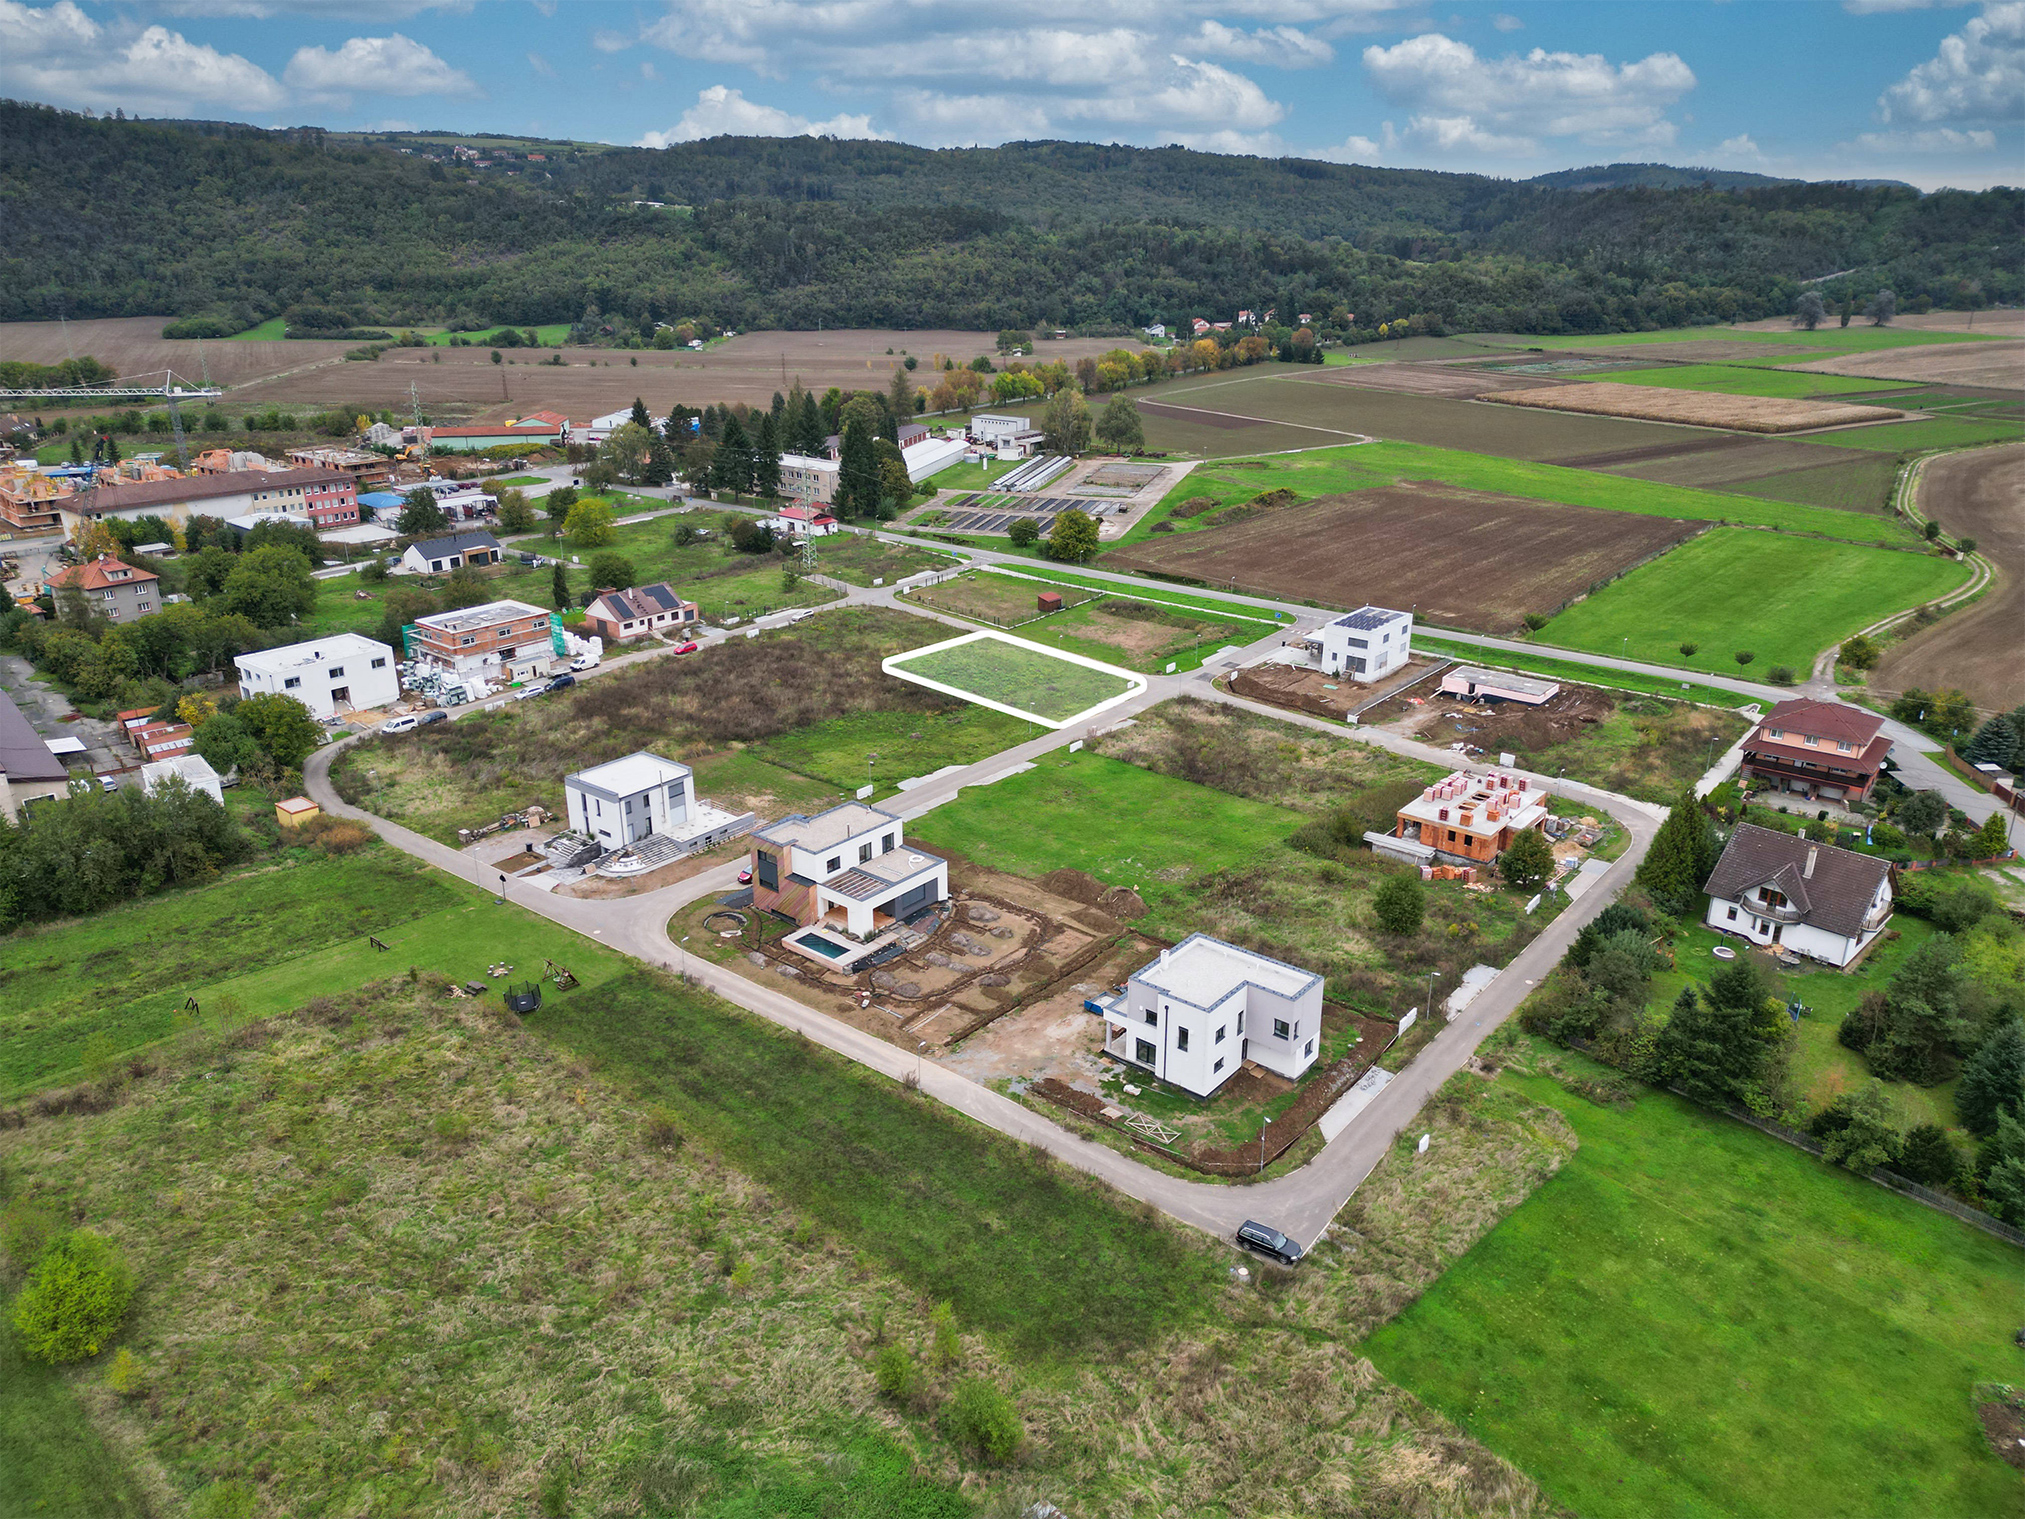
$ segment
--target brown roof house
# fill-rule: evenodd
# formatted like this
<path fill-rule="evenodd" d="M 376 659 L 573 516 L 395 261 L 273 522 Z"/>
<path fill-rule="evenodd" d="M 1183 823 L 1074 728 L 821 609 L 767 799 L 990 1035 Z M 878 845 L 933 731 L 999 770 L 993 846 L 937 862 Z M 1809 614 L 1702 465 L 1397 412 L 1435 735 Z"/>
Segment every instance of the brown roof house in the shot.
<path fill-rule="evenodd" d="M 106 554 L 96 559 L 62 569 L 47 579 L 53 594 L 72 584 L 80 588 L 90 609 L 113 623 L 127 623 L 162 610 L 158 574 L 128 565 Z"/>
<path fill-rule="evenodd" d="M 1837 702 L 1797 699 L 1778 703 L 1745 741 L 1741 763 L 1743 777 L 1769 789 L 1847 805 L 1870 797 L 1892 741 L 1881 734 L 1881 717 Z"/>
<path fill-rule="evenodd" d="M 633 588 L 602 591 L 585 611 L 589 631 L 608 643 L 637 639 L 663 630 L 680 632 L 700 627 L 700 610 L 697 603 L 683 599 L 668 583 L 661 582 Z"/>
<path fill-rule="evenodd" d="M 1886 861 L 1750 824 L 1738 825 L 1704 889 L 1710 898 L 1706 921 L 1713 928 L 1742 936 L 1756 945 L 1773 945 L 1843 969 L 1851 964 L 1876 940 L 1891 915 L 1895 892 L 1892 869 Z"/>

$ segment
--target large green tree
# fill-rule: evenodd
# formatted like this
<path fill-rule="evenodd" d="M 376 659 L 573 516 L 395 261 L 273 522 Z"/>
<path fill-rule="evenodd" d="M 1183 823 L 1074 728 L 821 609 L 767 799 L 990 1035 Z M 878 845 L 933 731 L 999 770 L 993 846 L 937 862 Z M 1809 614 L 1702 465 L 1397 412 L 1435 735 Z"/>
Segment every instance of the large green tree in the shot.
<path fill-rule="evenodd" d="M 1964 1065 L 1955 1092 L 1955 1109 L 1964 1127 L 1980 1137 L 1994 1133 L 2000 1114 L 2009 1113 L 2015 1118 L 2025 1118 L 2025 1025 L 2010 1017 L 1988 1036 Z"/>
<path fill-rule="evenodd" d="M 1099 530 L 1096 520 L 1076 507 L 1057 514 L 1048 539 L 1048 556 L 1058 561 L 1070 563 L 1083 563 L 1094 557 L 1099 545 Z"/>
<path fill-rule="evenodd" d="M 1691 916 L 1719 855 L 1713 830 L 1690 784 L 1682 788 L 1639 868 L 1635 877 L 1662 909 L 1677 916 Z"/>
<path fill-rule="evenodd" d="M 231 715 L 246 728 L 265 754 L 281 769 L 297 770 L 322 741 L 322 730 L 305 705 L 291 696 L 269 692 L 247 697 L 231 709 Z"/>
<path fill-rule="evenodd" d="M 725 418 L 721 437 L 712 458 L 710 482 L 713 489 L 728 490 L 736 494 L 751 494 L 754 483 L 754 458 L 750 439 L 743 425 L 735 414 Z"/>
<path fill-rule="evenodd" d="M 1710 1107 L 1748 1106 L 1760 1095 L 1768 1048 L 1761 1036 L 1755 1014 L 1747 1009 L 1724 1005 L 1690 985 L 1682 989 L 1654 1043 L 1653 1063 L 1658 1078 Z"/>
<path fill-rule="evenodd" d="M 776 499 L 780 494 L 782 452 L 780 427 L 772 412 L 761 414 L 756 436 L 753 458 L 753 493 L 768 500 Z"/>
<path fill-rule="evenodd" d="M 840 445 L 839 476 L 833 505 L 840 517 L 871 517 L 877 515 L 880 501 L 885 496 L 885 483 L 878 459 L 873 428 L 861 417 L 854 417 L 845 423 Z"/>
<path fill-rule="evenodd" d="M 282 627 L 310 614 L 316 605 L 318 589 L 308 560 L 296 549 L 268 545 L 241 556 L 228 575 L 219 596 L 223 612 L 243 616 L 263 627 Z"/>
<path fill-rule="evenodd" d="M 1106 405 L 1095 424 L 1095 436 L 1107 449 L 1122 453 L 1144 448 L 1145 441 L 1143 421 L 1135 403 L 1123 395 L 1117 395 Z"/>
<path fill-rule="evenodd" d="M 1043 408 L 1039 424 L 1045 447 L 1049 453 L 1078 455 L 1088 448 L 1092 433 L 1092 423 L 1087 403 L 1081 390 L 1070 383 L 1057 390 Z"/>

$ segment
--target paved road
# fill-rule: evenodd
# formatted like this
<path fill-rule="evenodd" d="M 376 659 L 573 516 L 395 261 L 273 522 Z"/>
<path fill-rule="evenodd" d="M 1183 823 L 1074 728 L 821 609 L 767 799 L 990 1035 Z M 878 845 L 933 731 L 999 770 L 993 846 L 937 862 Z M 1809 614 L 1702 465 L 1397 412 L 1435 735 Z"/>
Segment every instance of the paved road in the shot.
<path fill-rule="evenodd" d="M 1265 1183 L 1242 1186 L 1181 1180 L 1078 1136 L 1002 1095 L 814 1010 L 764 983 L 687 955 L 667 938 L 666 925 L 673 914 L 701 897 L 735 888 L 737 861 L 662 890 L 631 898 L 596 900 L 559 897 L 528 882 L 503 887 L 515 903 L 635 958 L 686 974 L 725 999 L 896 1079 L 918 1068 L 924 1093 L 1010 1137 L 1028 1142 L 1191 1225 L 1226 1236 L 1246 1217 L 1261 1216 L 1308 1243 L 1321 1234 L 1433 1090 L 1463 1067 L 1479 1043 L 1515 1010 L 1531 987 L 1557 962 L 1579 929 L 1621 891 L 1641 860 L 1664 811 L 1628 798 L 1542 777 L 1556 791 L 1616 816 L 1631 831 L 1631 846 L 1600 884 L 1570 906 L 1330 1144 L 1306 1166 Z M 1453 754 L 1403 738 L 1264 707 L 1215 690 L 1206 671 L 1151 679 L 1147 693 L 1103 715 L 1108 724 L 1180 694 L 1192 694 L 1440 764 L 1454 764 Z M 317 752 L 305 768 L 306 788 L 325 810 L 363 822 L 406 853 L 495 889 L 497 874 L 462 853 L 341 802 L 327 776 L 341 743 Z M 972 785 L 991 782 L 1013 766 L 1054 751 L 1083 735 L 1081 728 L 1054 731 L 903 794 L 885 805 L 905 817 L 916 818 Z M 891 591 L 853 590 L 851 604 L 892 604 Z M 1277 644 L 1278 630 L 1246 651 L 1249 657 Z"/>

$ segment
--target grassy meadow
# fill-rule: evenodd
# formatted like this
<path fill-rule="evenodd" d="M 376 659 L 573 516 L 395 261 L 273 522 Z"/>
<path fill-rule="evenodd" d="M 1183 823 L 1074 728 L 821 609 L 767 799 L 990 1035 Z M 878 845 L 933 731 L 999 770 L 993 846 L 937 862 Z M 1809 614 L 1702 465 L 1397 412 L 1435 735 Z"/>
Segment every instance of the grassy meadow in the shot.
<path fill-rule="evenodd" d="M 1772 398 L 1792 399 L 1915 390 L 1920 387 L 1904 381 L 1715 364 L 1693 364 L 1610 373 L 1602 377 L 1609 382 Z M 1897 404 L 1887 394 L 1881 404 Z"/>
<path fill-rule="evenodd" d="M 2017 1477 L 1988 1451 L 1970 1405 L 1973 1383 L 2016 1379 L 2016 1352 L 2009 1344 L 2025 1282 L 2025 1267 L 2014 1248 L 1669 1094 L 1646 1091 L 1619 1107 L 1585 1101 L 1545 1075 L 1506 1074 L 1522 1094 L 1560 1109 L 1581 1139 L 1576 1155 L 1411 1307 L 1364 1343 L 1375 1365 L 1536 1477 L 1559 1504 L 1584 1515 L 2014 1515 L 2025 1510 Z M 1572 1054 L 1546 1056 L 1575 1073 L 1604 1074 Z"/>
<path fill-rule="evenodd" d="M 1064 660 L 992 636 L 955 647 L 911 657 L 895 665 L 911 673 L 1054 722 L 1064 721 L 1130 689 L 1121 677 Z"/>
<path fill-rule="evenodd" d="M 1622 576 L 1558 615 L 1534 636 L 1542 643 L 1762 680 L 1772 666 L 1785 665 L 1804 680 L 1818 653 L 1882 617 L 1932 599 L 1962 584 L 1970 572 L 1962 565 L 1936 556 L 1719 527 Z M 1731 657 L 1737 650 L 1755 653 L 1753 665 L 1739 668 Z M 1685 640 L 1699 644 L 1696 655 L 1684 658 L 1677 645 Z"/>

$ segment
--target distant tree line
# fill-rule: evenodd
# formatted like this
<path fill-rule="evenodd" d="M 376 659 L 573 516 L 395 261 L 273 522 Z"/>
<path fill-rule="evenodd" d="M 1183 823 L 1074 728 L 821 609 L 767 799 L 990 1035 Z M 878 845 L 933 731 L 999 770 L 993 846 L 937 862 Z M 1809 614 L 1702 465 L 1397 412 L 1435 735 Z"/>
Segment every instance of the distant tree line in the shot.
<path fill-rule="evenodd" d="M 1428 330 L 1606 331 L 1789 314 L 1806 280 L 1840 269 L 1854 299 L 1888 286 L 1900 304 L 1970 305 L 2025 297 L 2025 191 L 1921 194 L 1905 187 L 1810 185 L 1572 190 L 1453 175 L 1063 143 L 933 152 L 894 144 L 734 139 L 560 159 L 549 179 L 527 185 L 303 133 L 212 132 L 0 103 L 11 185 L 25 203 L 65 204 L 67 214 L 0 222 L 0 319 L 172 312 L 242 326 L 284 312 L 347 319 L 340 331 L 385 330 L 422 320 L 490 326 L 569 322 L 598 342 L 674 343 L 684 321 L 698 328 L 951 327 L 990 331 L 1061 327 L 1114 331 L 1246 308 L 1315 316 L 1322 337 L 1418 318 Z M 636 211 L 633 199 L 668 200 L 682 210 Z"/>

